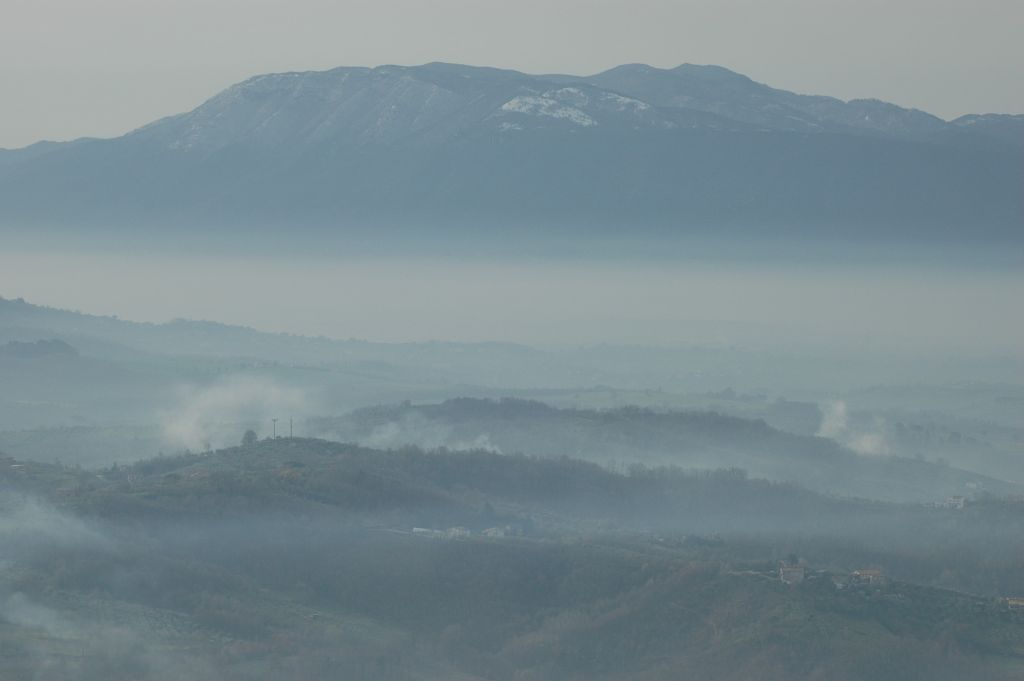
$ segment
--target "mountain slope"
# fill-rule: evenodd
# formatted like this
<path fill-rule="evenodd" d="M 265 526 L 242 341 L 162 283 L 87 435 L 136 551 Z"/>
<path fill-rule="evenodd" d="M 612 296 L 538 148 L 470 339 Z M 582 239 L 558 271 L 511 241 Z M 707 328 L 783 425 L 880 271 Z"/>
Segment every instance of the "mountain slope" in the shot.
<path fill-rule="evenodd" d="M 952 123 L 960 129 L 991 138 L 1003 144 L 1013 145 L 1019 147 L 1024 146 L 1024 115 L 989 114 L 981 115 L 968 115 L 955 119 Z"/>
<path fill-rule="evenodd" d="M 942 119 L 921 111 L 905 109 L 879 100 L 853 100 L 846 102 L 830 97 L 801 95 L 769 87 L 721 67 L 685 64 L 669 71 L 640 64 L 617 67 L 587 79 L 591 83 L 635 97 L 659 106 L 702 110 L 747 123 L 762 129 L 816 133 L 821 132 L 854 132 L 885 135 L 895 137 L 921 138 L 949 127 Z"/>
<path fill-rule="evenodd" d="M 532 76 L 512 71 L 430 63 L 419 67 L 338 68 L 330 71 L 259 76 L 229 88 L 191 112 L 163 119 L 119 138 L 0 153 L 0 226 L 19 226 L 199 230 L 241 235 L 286 224 L 338 233 L 439 234 L 455 226 L 494 238 L 559 226 L 571 235 L 609 236 L 671 234 L 821 235 L 884 239 L 927 235 L 938 238 L 1018 238 L 1021 221 L 1024 166 L 1019 146 L 993 142 L 1014 133 L 989 132 L 996 124 L 970 126 L 872 100 L 848 102 L 775 90 L 718 67 L 683 66 L 669 71 L 633 64 L 590 77 Z"/>

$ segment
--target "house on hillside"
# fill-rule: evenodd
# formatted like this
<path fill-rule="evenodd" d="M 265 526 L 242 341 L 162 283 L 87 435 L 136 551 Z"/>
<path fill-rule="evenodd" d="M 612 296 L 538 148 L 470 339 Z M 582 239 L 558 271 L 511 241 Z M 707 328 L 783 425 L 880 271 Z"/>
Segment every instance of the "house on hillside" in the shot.
<path fill-rule="evenodd" d="M 471 536 L 471 532 L 468 528 L 462 527 L 452 527 L 445 530 L 440 530 L 418 527 L 412 527 L 412 535 L 437 539 L 463 539 Z"/>
<path fill-rule="evenodd" d="M 885 579 L 880 569 L 870 568 L 855 570 L 851 575 L 851 582 L 857 584 L 877 585 L 883 583 Z"/>
<path fill-rule="evenodd" d="M 1020 612 L 1024 612 L 1024 597 L 1007 597 L 1005 600 L 1006 605 L 1011 611 Z"/>
<path fill-rule="evenodd" d="M 803 582 L 806 575 L 806 571 L 804 567 L 799 565 L 795 565 L 781 564 L 779 568 L 779 576 L 781 581 L 786 584 L 798 584 Z"/>
<path fill-rule="evenodd" d="M 412 535 L 430 538 L 443 538 L 446 534 L 441 531 L 427 528 L 417 527 L 412 527 Z"/>

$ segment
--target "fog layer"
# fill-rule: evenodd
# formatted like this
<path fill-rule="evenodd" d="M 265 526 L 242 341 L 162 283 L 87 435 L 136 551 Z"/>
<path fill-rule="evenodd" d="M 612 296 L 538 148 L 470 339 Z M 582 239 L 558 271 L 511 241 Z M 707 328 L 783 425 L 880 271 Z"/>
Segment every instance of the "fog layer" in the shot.
<path fill-rule="evenodd" d="M 828 346 L 845 349 L 1019 355 L 1024 343 L 1024 320 L 1015 311 L 1024 293 L 1024 273 L 1011 269 L 916 265 L 695 263 L 589 262 L 530 259 L 478 259 L 336 258 L 103 255 L 0 251 L 0 293 L 8 298 L 23 297 L 36 303 L 158 323 L 175 318 L 210 319 L 272 331 L 382 341 L 460 340 L 467 341 L 511 341 L 543 346 L 597 343 L 672 344 Z"/>

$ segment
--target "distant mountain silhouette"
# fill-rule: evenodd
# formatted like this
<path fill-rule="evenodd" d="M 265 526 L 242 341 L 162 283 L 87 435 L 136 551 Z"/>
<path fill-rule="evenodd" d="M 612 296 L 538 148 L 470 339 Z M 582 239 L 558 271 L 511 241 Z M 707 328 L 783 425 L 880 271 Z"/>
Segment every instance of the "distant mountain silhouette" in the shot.
<path fill-rule="evenodd" d="M 78 352 L 74 347 L 59 339 L 52 339 L 48 340 L 39 340 L 32 342 L 11 341 L 0 346 L 0 357 L 8 357 L 22 359 L 32 359 L 52 357 L 78 357 Z"/>

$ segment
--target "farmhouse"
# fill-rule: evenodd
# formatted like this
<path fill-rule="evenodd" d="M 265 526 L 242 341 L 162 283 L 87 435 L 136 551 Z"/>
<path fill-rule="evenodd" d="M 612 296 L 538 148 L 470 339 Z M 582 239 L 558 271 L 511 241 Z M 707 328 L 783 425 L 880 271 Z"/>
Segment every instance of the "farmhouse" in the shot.
<path fill-rule="evenodd" d="M 884 580 L 881 570 L 873 568 L 867 568 L 854 571 L 851 575 L 851 581 L 855 583 L 866 584 L 881 584 Z"/>
<path fill-rule="evenodd" d="M 1006 604 L 1011 611 L 1024 611 L 1024 597 L 1009 597 L 1005 599 Z"/>
<path fill-rule="evenodd" d="M 781 564 L 779 570 L 779 576 L 781 581 L 786 584 L 797 584 L 803 582 L 805 578 L 805 568 L 802 566 Z"/>

